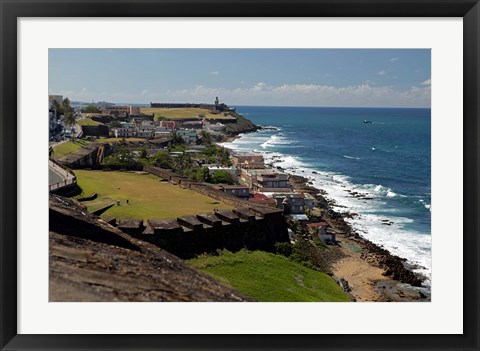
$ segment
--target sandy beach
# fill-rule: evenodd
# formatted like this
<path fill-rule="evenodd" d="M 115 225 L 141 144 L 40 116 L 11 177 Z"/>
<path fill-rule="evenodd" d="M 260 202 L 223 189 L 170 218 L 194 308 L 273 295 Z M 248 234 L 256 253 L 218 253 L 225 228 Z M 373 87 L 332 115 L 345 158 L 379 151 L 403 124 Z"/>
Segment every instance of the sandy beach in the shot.
<path fill-rule="evenodd" d="M 291 175 L 290 182 L 297 191 L 309 193 L 316 198 L 321 210 L 322 217 L 337 233 L 338 245 L 330 245 L 325 252 L 331 265 L 331 270 L 336 280 L 344 280 L 344 290 L 349 292 L 353 299 L 358 302 L 379 301 L 430 301 L 430 295 L 428 291 L 421 287 L 422 277 L 408 269 L 404 264 L 406 260 L 391 254 L 386 250 L 361 237 L 353 231 L 349 224 L 344 219 L 345 214 L 339 214 L 332 209 L 331 202 L 321 194 L 325 193 L 320 189 L 315 188 L 308 184 L 308 179 L 295 175 Z"/>

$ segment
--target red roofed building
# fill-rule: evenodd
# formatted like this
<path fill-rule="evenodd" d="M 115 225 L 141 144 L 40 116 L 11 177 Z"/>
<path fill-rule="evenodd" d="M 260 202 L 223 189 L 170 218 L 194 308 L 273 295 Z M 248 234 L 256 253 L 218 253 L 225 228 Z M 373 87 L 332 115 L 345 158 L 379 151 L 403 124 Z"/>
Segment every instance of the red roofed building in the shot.
<path fill-rule="evenodd" d="M 314 223 L 308 223 L 307 226 L 317 233 L 319 239 L 325 242 L 334 242 L 336 241 L 336 237 L 335 233 L 327 232 L 327 229 L 330 225 L 325 222 L 318 222 Z"/>
<path fill-rule="evenodd" d="M 321 227 L 328 227 L 329 225 L 325 222 L 317 222 L 315 223 L 311 223 L 307 224 L 307 226 L 312 228 Z"/>
<path fill-rule="evenodd" d="M 255 193 L 253 197 L 249 199 L 249 203 L 250 202 L 257 204 L 265 205 L 273 207 L 276 207 L 276 203 L 275 199 L 269 198 L 265 195 L 263 194 Z"/>
<path fill-rule="evenodd" d="M 160 121 L 160 122 L 159 126 L 165 128 L 166 128 L 173 132 L 174 130 L 175 132 L 176 126 L 175 121 Z"/>

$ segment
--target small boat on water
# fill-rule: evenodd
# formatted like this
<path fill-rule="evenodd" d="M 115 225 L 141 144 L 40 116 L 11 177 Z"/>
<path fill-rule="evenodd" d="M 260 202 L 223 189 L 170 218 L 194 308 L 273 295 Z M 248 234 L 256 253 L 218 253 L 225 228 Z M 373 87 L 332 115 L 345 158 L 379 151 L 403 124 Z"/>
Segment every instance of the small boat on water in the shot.
<path fill-rule="evenodd" d="M 364 120 L 363 123 L 368 123 L 366 124 L 370 123 L 368 124 L 374 123 L 372 121 Z"/>

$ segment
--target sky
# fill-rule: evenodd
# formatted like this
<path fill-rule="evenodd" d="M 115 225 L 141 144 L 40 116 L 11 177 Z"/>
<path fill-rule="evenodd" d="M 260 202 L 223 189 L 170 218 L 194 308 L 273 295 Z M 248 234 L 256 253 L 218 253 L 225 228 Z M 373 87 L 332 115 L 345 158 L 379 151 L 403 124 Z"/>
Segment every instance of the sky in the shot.
<path fill-rule="evenodd" d="M 49 49 L 49 94 L 62 95 L 73 101 L 91 102 L 104 101 L 116 103 L 184 102 L 201 103 L 212 103 L 217 95 L 226 105 L 277 106 L 374 107 L 431 107 L 431 53 L 429 49 Z"/>

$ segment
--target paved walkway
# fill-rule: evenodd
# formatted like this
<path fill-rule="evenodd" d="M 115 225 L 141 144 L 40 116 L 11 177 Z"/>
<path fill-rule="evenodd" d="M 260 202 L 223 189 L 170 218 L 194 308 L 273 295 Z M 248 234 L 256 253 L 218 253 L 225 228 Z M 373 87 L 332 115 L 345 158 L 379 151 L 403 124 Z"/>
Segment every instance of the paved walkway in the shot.
<path fill-rule="evenodd" d="M 51 185 L 62 182 L 66 179 L 50 167 L 49 168 L 49 185 Z"/>
<path fill-rule="evenodd" d="M 75 177 L 64 169 L 57 165 L 49 159 L 49 190 L 54 190 L 75 183 Z"/>

